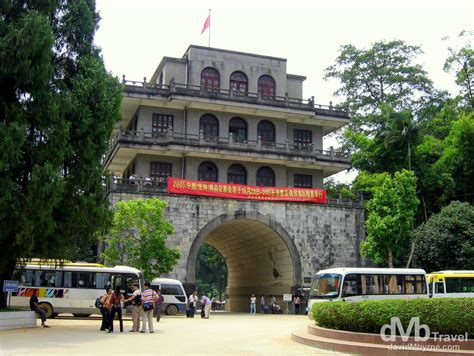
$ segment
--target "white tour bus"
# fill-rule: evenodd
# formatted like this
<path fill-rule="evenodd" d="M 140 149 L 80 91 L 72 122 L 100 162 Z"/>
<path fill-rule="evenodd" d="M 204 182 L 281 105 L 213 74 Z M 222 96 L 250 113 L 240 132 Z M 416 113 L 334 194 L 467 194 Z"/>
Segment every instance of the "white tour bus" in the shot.
<path fill-rule="evenodd" d="M 447 297 L 452 298 L 474 298 L 474 271 L 464 270 L 465 271 L 459 270 L 457 271 L 445 271 L 433 272 L 427 275 L 430 295 L 434 298 L 443 298 Z"/>
<path fill-rule="evenodd" d="M 182 283 L 178 280 L 174 279 L 162 278 L 156 278 L 151 283 L 151 288 L 155 290 L 160 289 L 162 294 L 164 298 L 164 303 L 161 309 L 166 312 L 167 315 L 175 315 L 179 313 L 185 313 L 186 309 L 187 301 L 187 297 L 184 289 Z"/>
<path fill-rule="evenodd" d="M 103 265 L 94 263 L 76 263 L 64 261 L 62 265 L 50 260 L 46 261 L 33 260 L 26 265 L 18 265 L 13 278 L 19 281 L 19 291 L 12 294 L 11 306 L 16 308 L 29 309 L 29 300 L 35 289 L 39 289 L 38 301 L 41 308 L 45 311 L 47 319 L 53 317 L 60 313 L 71 313 L 75 316 L 87 317 L 91 314 L 101 314 L 95 306 L 96 299 L 104 294 L 107 286 L 114 288 L 119 286 L 126 298 L 131 294 L 131 286 L 137 282 L 143 289 L 143 274 L 135 268 L 124 266 L 107 267 Z"/>
<path fill-rule="evenodd" d="M 311 307 L 315 303 L 329 301 L 339 301 L 356 302 L 366 300 L 403 299 L 429 298 L 426 274 L 424 270 L 420 269 L 376 268 L 333 268 L 319 271 L 313 278 L 312 284 L 309 295 L 308 312 L 309 319 L 312 319 Z"/>

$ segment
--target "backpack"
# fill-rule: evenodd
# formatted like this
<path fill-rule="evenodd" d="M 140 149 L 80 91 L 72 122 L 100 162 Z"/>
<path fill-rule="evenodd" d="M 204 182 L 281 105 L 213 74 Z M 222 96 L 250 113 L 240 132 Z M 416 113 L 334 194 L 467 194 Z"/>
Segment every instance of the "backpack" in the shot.
<path fill-rule="evenodd" d="M 102 306 L 101 300 L 100 302 L 101 297 L 98 297 L 95 302 L 95 307 L 98 309 L 100 309 Z"/>

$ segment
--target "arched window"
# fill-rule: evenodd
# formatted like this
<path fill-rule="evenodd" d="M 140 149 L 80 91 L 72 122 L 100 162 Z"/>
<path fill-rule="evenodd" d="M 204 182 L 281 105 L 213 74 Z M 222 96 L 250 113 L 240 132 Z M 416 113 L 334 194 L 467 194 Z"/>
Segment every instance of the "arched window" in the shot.
<path fill-rule="evenodd" d="M 261 121 L 260 121 L 257 127 L 257 135 L 260 136 L 262 143 L 275 143 L 275 128 L 273 124 L 269 121 L 265 120 Z"/>
<path fill-rule="evenodd" d="M 230 120 L 229 125 L 229 133 L 232 133 L 234 141 L 239 142 L 246 142 L 247 138 L 247 126 L 246 122 L 241 118 L 239 117 L 235 117 Z"/>
<path fill-rule="evenodd" d="M 201 88 L 202 90 L 211 91 L 216 91 L 219 89 L 220 85 L 220 77 L 219 73 L 216 69 L 209 67 L 206 68 L 201 71 Z"/>
<path fill-rule="evenodd" d="M 201 181 L 217 182 L 218 180 L 218 170 L 215 164 L 209 161 L 205 161 L 200 164 L 198 170 L 198 180 Z"/>
<path fill-rule="evenodd" d="M 274 187 L 275 185 L 275 174 L 273 170 L 271 168 L 264 166 L 265 167 L 260 167 L 257 171 L 256 179 L 257 185 L 258 186 Z"/>
<path fill-rule="evenodd" d="M 245 169 L 242 165 L 234 164 L 229 167 L 228 172 L 228 183 L 233 184 L 241 184 L 246 185 L 247 183 L 247 174 Z"/>
<path fill-rule="evenodd" d="M 265 99 L 273 99 L 275 95 L 275 82 L 273 78 L 271 76 L 267 75 L 262 75 L 258 80 L 258 92 L 260 96 L 261 97 Z"/>
<path fill-rule="evenodd" d="M 244 72 L 237 71 L 233 73 L 232 72 L 230 79 L 230 89 L 234 95 L 243 95 L 247 93 L 248 89 L 248 79 Z"/>
<path fill-rule="evenodd" d="M 200 131 L 202 130 L 205 139 L 217 139 L 219 134 L 219 124 L 218 119 L 214 116 L 210 114 L 204 114 L 200 119 Z"/>

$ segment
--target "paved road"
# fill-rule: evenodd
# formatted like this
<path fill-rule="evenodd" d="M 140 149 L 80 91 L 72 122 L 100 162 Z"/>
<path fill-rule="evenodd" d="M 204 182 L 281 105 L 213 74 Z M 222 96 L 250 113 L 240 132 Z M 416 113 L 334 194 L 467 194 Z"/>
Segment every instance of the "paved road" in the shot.
<path fill-rule="evenodd" d="M 124 333 L 115 332 L 110 334 L 99 331 L 100 318 L 77 319 L 62 317 L 48 320 L 51 329 L 39 327 L 31 329 L 23 329 L 0 331 L 0 355 L 107 355 L 122 355 L 222 355 L 343 355 L 335 352 L 317 349 L 294 342 L 290 337 L 292 331 L 304 327 L 309 321 L 306 316 L 283 315 L 257 315 L 253 317 L 242 313 L 215 312 L 209 319 L 196 318 L 187 320 L 184 316 L 164 316 L 159 323 L 155 323 L 155 334 L 130 333 L 131 320 L 126 318 Z"/>

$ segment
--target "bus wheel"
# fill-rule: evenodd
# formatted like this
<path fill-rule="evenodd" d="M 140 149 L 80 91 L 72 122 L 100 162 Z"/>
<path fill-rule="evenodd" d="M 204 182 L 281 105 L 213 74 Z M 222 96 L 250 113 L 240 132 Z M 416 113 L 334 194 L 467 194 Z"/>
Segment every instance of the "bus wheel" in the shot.
<path fill-rule="evenodd" d="M 166 314 L 169 315 L 176 315 L 178 313 L 178 309 L 176 305 L 170 304 L 172 305 L 168 305 L 168 307 L 166 309 Z"/>
<path fill-rule="evenodd" d="M 54 313 L 52 305 L 48 303 L 44 303 L 44 302 L 39 304 L 40 307 L 45 313 L 46 318 L 52 318 L 54 317 Z"/>
<path fill-rule="evenodd" d="M 92 314 L 85 314 L 77 313 L 73 313 L 74 318 L 75 317 L 82 318 L 86 318 L 90 316 Z"/>

